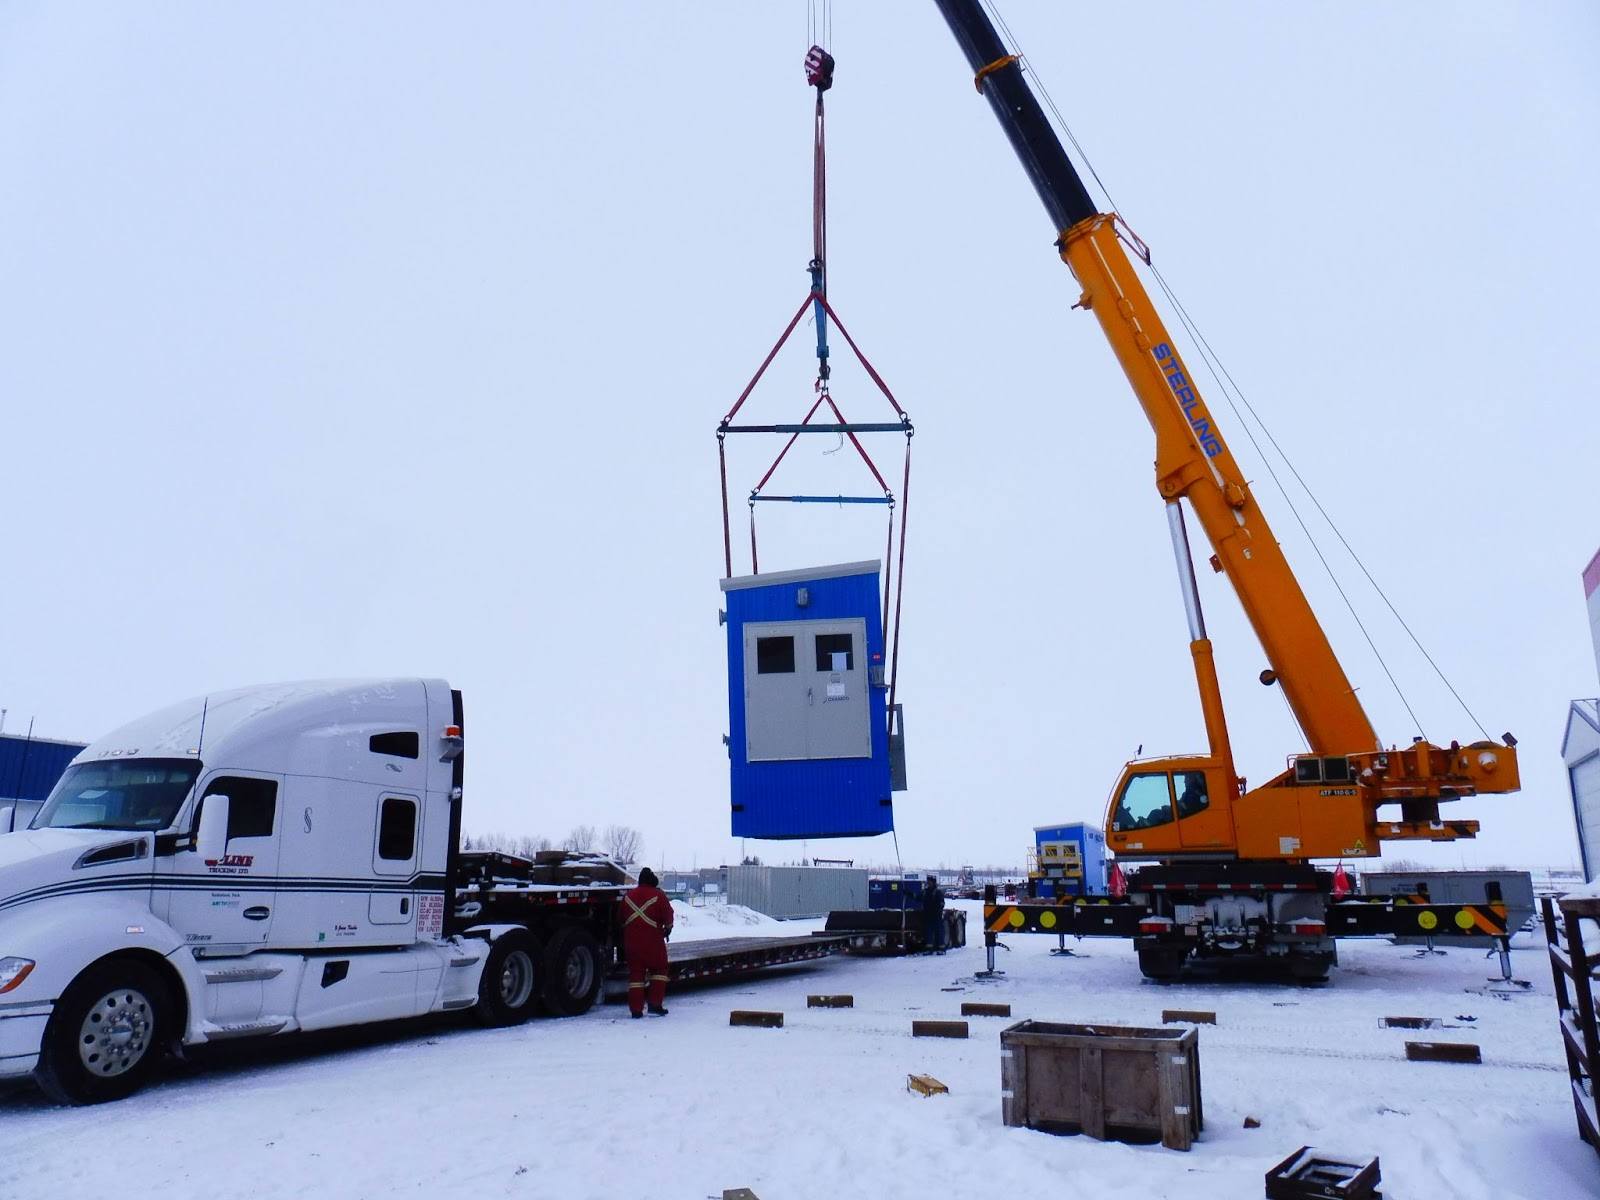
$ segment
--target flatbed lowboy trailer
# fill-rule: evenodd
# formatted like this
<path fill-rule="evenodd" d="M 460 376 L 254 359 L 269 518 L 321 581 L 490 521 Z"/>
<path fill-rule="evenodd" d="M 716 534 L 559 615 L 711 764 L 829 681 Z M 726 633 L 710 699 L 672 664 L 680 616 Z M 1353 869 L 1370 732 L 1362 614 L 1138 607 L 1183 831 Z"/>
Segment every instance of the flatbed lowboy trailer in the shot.
<path fill-rule="evenodd" d="M 782 937 L 753 937 L 712 939 L 668 945 L 668 986 L 712 983 L 755 972 L 820 960 L 849 952 L 851 943 L 847 937 L 810 934 Z"/>

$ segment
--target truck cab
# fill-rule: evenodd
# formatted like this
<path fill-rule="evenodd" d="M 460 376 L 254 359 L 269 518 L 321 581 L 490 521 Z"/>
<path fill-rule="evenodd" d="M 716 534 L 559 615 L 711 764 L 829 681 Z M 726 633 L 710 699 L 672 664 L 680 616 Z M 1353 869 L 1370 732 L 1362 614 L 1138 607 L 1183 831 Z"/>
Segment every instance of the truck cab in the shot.
<path fill-rule="evenodd" d="M 33 1075 L 58 1100 L 81 1102 L 115 1098 L 136 1088 L 164 1047 L 405 1017 L 487 1004 L 489 1017 L 519 1018 L 531 1011 L 537 946 L 527 929 L 446 929 L 461 791 L 461 700 L 441 679 L 298 683 L 249 688 L 184 702 L 127 725 L 89 745 L 73 761 L 26 829 L 0 835 L 0 1078 Z M 486 968 L 498 972 L 487 995 L 479 995 Z"/>
<path fill-rule="evenodd" d="M 1232 856 L 1232 803 L 1235 791 L 1228 769 L 1203 755 L 1135 760 L 1127 764 L 1111 791 L 1105 825 L 1107 843 L 1121 860 L 1157 859 L 1183 851 Z"/>

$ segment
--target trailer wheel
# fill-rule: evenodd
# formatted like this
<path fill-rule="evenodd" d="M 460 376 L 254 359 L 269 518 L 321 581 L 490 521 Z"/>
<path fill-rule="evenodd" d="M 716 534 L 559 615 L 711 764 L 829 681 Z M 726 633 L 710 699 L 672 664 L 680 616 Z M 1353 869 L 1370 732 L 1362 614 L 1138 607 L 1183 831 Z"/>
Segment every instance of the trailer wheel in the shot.
<path fill-rule="evenodd" d="M 602 958 L 598 941 L 588 930 L 576 925 L 567 925 L 557 930 L 551 937 L 543 955 L 542 994 L 547 1009 L 554 1016 L 571 1016 L 586 1012 L 595 1002 L 603 982 Z"/>
<path fill-rule="evenodd" d="M 62 1104 L 93 1104 L 126 1098 L 144 1084 L 162 1055 L 174 1011 L 167 984 L 154 969 L 131 959 L 115 959 L 92 966 L 70 985 L 54 1009 L 45 1030 L 35 1079 L 48 1096 Z"/>
<path fill-rule="evenodd" d="M 494 941 L 490 947 L 479 985 L 479 999 L 471 1012 L 482 1025 L 494 1027 L 521 1024 L 534 1014 L 540 997 L 538 964 L 541 956 L 540 944 L 530 933 L 512 930 Z"/>
<path fill-rule="evenodd" d="M 1147 978 L 1160 983 L 1169 983 L 1178 981 L 1181 976 L 1183 965 L 1189 955 L 1185 948 L 1156 948 L 1138 950 L 1138 956 L 1141 972 Z"/>

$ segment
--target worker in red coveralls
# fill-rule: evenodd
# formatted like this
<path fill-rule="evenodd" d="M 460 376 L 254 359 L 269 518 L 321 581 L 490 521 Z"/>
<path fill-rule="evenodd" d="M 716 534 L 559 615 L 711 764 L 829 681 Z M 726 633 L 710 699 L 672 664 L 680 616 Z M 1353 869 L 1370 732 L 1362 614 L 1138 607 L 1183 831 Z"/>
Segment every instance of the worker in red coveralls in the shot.
<path fill-rule="evenodd" d="M 658 876 L 646 866 L 640 873 L 638 884 L 624 894 L 621 910 L 624 950 L 629 972 L 628 1000 L 632 1018 L 643 1018 L 647 1000 L 651 1014 L 666 1016 L 668 1011 L 664 1006 L 668 962 L 666 944 L 674 922 L 674 913 L 669 899 L 658 887 Z"/>

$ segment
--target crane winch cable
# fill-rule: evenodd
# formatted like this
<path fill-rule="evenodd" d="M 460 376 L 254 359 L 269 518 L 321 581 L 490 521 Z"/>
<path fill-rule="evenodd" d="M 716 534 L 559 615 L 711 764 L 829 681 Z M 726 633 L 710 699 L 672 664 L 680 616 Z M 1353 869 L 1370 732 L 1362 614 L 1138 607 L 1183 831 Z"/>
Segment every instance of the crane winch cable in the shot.
<path fill-rule="evenodd" d="M 1239 407 L 1244 408 L 1371 587 L 1469 719 L 1487 739 L 1490 734 L 1367 567 L 1246 396 L 1147 252 L 1140 254 L 1186 330 L 1200 350 L 1207 369 L 1295 519 L 1419 733 L 1423 733 L 1421 722 L 1331 565 Z M 1022 69 L 1027 70 L 1052 117 L 1076 151 L 1106 199 L 1109 210 L 1120 215 L 1120 207 L 1071 128 L 1062 115 L 1039 74 L 1033 70 L 1019 43 L 992 0 L 981 0 L 994 22 L 1015 50 Z"/>
<path fill-rule="evenodd" d="M 890 733 L 898 723 L 896 704 L 910 469 L 911 420 L 873 364 L 868 360 L 832 306 L 827 295 L 827 213 L 825 92 L 832 88 L 835 60 L 820 41 L 814 41 L 804 60 L 807 83 L 817 91 L 814 111 L 812 256 L 808 266 L 811 289 L 717 428 L 725 572 L 733 576 L 726 440 L 728 433 L 785 434 L 787 439 L 748 496 L 751 573 L 760 574 L 755 513 L 757 502 L 828 503 L 839 505 L 883 504 L 888 511 L 882 606 L 885 637 L 891 646 L 887 680 Z M 835 434 L 852 446 L 882 493 L 874 496 L 770 495 L 764 490 L 803 433 Z M 812 311 L 816 332 L 817 371 L 813 387 L 814 399 L 798 424 L 737 424 L 732 423 L 808 310 Z M 864 372 L 889 404 L 897 420 L 891 422 L 850 422 L 831 391 L 832 365 L 828 340 L 830 325 L 842 337 Z M 897 432 L 906 438 L 901 490 L 898 498 L 861 440 L 862 435 Z M 812 0 L 809 30 L 823 40 L 832 38 L 831 4 L 824 2 L 820 11 Z M 825 404 L 834 421 L 813 421 Z M 897 548 L 895 524 L 897 514 L 900 525 Z"/>

